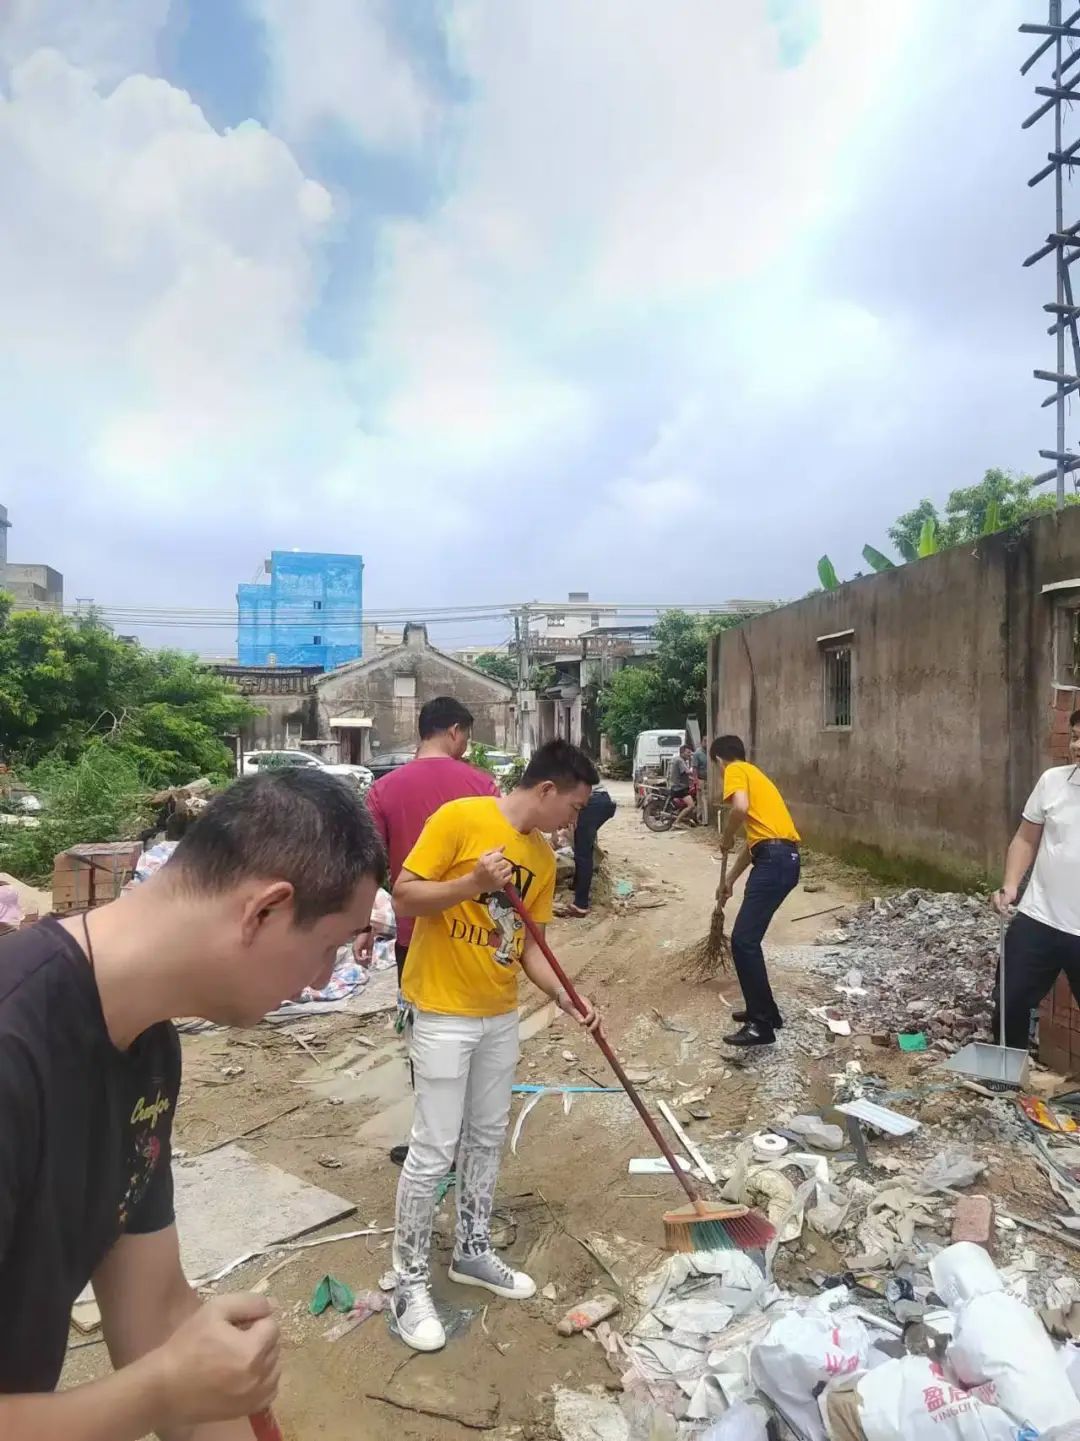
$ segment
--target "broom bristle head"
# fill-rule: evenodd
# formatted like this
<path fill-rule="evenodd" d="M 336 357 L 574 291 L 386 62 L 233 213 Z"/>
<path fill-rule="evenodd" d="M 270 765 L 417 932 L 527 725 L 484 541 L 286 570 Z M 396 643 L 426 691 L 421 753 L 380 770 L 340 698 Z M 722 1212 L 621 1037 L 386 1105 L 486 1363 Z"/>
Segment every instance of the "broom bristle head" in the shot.
<path fill-rule="evenodd" d="M 712 979 L 729 968 L 731 961 L 730 945 L 724 930 L 724 919 L 722 911 L 714 911 L 708 936 L 698 943 L 689 954 L 689 972 L 702 980 Z"/>
<path fill-rule="evenodd" d="M 713 1206 L 703 1202 L 700 1206 L 689 1205 L 667 1213 L 663 1217 L 667 1249 L 681 1252 L 761 1249 L 776 1235 L 775 1229 L 765 1217 L 742 1206 Z"/>

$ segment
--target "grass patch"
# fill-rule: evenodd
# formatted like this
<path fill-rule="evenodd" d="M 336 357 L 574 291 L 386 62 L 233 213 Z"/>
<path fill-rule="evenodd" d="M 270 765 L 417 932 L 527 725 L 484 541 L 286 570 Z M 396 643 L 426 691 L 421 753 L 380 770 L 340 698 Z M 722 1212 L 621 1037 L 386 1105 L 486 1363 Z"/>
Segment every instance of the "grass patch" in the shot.
<path fill-rule="evenodd" d="M 997 883 L 978 865 L 961 861 L 929 860 L 924 857 L 889 855 L 877 846 L 860 841 L 822 843 L 821 838 L 810 836 L 809 843 L 819 855 L 835 856 L 846 865 L 856 868 L 883 885 L 896 889 L 920 888 L 933 891 L 984 894 L 994 889 Z"/>

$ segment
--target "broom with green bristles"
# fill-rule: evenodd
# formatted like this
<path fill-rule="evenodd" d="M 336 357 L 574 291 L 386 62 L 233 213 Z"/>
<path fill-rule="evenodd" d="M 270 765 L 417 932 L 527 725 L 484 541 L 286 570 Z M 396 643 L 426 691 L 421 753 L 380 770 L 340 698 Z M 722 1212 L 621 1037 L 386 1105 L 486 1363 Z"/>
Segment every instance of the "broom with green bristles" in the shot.
<path fill-rule="evenodd" d="M 677 1160 L 675 1154 L 598 1026 L 591 1034 L 689 1199 L 690 1205 L 663 1214 L 667 1248 L 676 1251 L 752 1250 L 765 1247 L 776 1236 L 775 1228 L 764 1216 L 743 1206 L 719 1206 L 705 1201 Z M 585 1003 L 565 973 L 540 930 L 526 910 L 516 890 L 509 885 L 504 889 L 507 899 L 544 955 L 569 998 L 581 1016 L 588 1014 Z"/>

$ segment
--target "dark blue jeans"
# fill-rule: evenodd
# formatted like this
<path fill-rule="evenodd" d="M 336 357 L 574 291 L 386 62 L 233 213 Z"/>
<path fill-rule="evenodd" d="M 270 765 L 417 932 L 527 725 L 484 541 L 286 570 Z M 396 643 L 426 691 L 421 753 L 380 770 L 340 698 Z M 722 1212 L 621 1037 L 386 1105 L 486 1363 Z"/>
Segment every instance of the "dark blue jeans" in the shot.
<path fill-rule="evenodd" d="M 595 862 L 595 846 L 599 830 L 616 812 L 616 804 L 607 791 L 594 791 L 578 818 L 575 826 L 573 843 L 575 863 L 575 906 L 581 910 L 588 910 Z"/>
<path fill-rule="evenodd" d="M 771 989 L 761 943 L 776 911 L 783 901 L 798 884 L 800 875 L 800 855 L 797 846 L 781 842 L 769 841 L 754 847 L 752 865 L 740 908 L 731 936 L 732 956 L 749 1018 L 753 1022 L 771 1029 L 781 1017 Z"/>

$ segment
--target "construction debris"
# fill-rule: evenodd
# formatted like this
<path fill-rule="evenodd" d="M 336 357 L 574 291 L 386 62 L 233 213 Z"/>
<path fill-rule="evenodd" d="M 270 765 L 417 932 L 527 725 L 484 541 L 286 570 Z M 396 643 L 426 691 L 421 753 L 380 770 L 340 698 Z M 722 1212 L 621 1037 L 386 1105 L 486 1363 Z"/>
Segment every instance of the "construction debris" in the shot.
<path fill-rule="evenodd" d="M 826 951 L 817 968 L 842 980 L 854 966 L 861 972 L 867 996 L 848 996 L 848 1004 L 856 1010 L 857 1029 L 909 1031 L 913 1021 L 932 1041 L 963 1042 L 988 1029 L 998 952 L 1000 920 L 982 897 L 911 889 L 888 899 L 877 898 L 859 908 L 847 921 L 819 938 L 817 945 Z"/>
<path fill-rule="evenodd" d="M 609 1293 L 602 1293 L 580 1303 L 568 1311 L 556 1325 L 556 1331 L 563 1336 L 568 1336 L 585 1331 L 616 1314 L 619 1310 L 621 1303 L 617 1297 Z"/>

